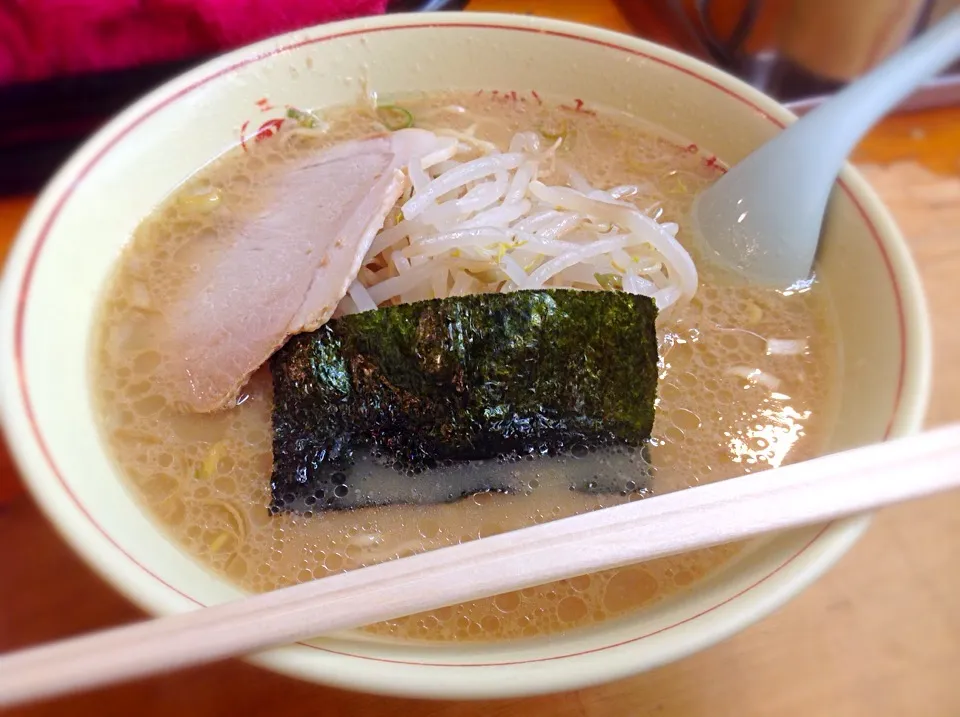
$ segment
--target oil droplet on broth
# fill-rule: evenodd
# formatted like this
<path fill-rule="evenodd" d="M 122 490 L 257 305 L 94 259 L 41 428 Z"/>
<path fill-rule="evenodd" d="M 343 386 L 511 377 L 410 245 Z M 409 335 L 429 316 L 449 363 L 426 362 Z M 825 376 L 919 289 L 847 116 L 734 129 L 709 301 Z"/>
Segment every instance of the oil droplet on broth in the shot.
<path fill-rule="evenodd" d="M 648 572 L 641 567 L 625 568 L 612 576 L 605 589 L 603 604 L 607 611 L 614 613 L 621 613 L 636 605 L 647 603 L 657 594 L 659 587 L 658 581 Z"/>
<path fill-rule="evenodd" d="M 575 596 L 568 596 L 559 601 L 557 608 L 557 615 L 562 622 L 569 623 L 575 623 L 585 618 L 588 612 L 588 607 L 582 598 Z"/>
<path fill-rule="evenodd" d="M 519 608 L 522 600 L 520 593 L 516 592 L 511 592 L 496 596 L 493 600 L 494 604 L 499 611 L 506 613 L 513 612 Z"/>
<path fill-rule="evenodd" d="M 95 393 L 104 438 L 138 500 L 174 541 L 205 566 L 249 591 L 267 590 L 357 567 L 614 504 L 628 498 L 601 499 L 553 489 L 546 461 L 518 462 L 527 491 L 516 496 L 480 494 L 452 504 L 433 506 L 394 506 L 343 513 L 316 513 L 310 518 L 267 512 L 272 462 L 270 376 L 261 370 L 244 390 L 248 400 L 219 416 L 179 415 L 167 402 L 160 369 L 167 359 L 163 346 L 157 345 L 149 305 L 162 305 L 190 274 L 190 243 L 199 237 L 224 241 L 224 217 L 265 209 L 259 190 L 264 173 L 282 171 L 286 163 L 327 144 L 373 133 L 373 121 L 344 110 L 324 117 L 330 127 L 320 141 L 299 135 L 250 144 L 250 153 L 235 152 L 212 163 L 183 185 L 184 196 L 217 197 L 217 201 L 177 201 L 177 193 L 142 223 L 123 256 L 102 305 L 95 338 Z M 829 429 L 828 408 L 833 395 L 836 342 L 821 287 L 789 298 L 770 291 L 711 283 L 710 271 L 702 270 L 699 295 L 672 320 L 669 330 L 676 339 L 665 355 L 654 429 L 652 493 L 657 494 L 743 473 L 737 446 L 729 436 L 757 434 L 744 444 L 751 450 L 784 453 L 781 434 L 754 429 L 784 424 L 789 406 L 803 435 L 792 435 L 787 462 L 815 455 Z M 564 122 L 574 139 L 564 151 L 564 159 L 595 185 L 639 184 L 638 206 L 660 206 L 660 221 L 678 221 L 682 240 L 692 197 L 716 176 L 699 156 L 677 148 L 683 145 L 626 116 L 563 114 L 548 103 L 492 103 L 487 96 L 443 94 L 407 103 L 421 127 L 465 130 L 476 121 L 478 137 L 503 144 L 516 132 Z M 481 640 L 519 638 L 578 628 L 625 615 L 695 585 L 739 550 L 731 546 L 575 578 L 371 626 L 369 632 L 396 640 Z M 787 404 L 725 372 L 732 364 L 764 369 L 782 378 Z M 764 342 L 754 336 L 806 339 L 809 349 L 801 356 L 765 356 Z M 435 111 L 454 103 L 468 110 L 459 115 Z"/>

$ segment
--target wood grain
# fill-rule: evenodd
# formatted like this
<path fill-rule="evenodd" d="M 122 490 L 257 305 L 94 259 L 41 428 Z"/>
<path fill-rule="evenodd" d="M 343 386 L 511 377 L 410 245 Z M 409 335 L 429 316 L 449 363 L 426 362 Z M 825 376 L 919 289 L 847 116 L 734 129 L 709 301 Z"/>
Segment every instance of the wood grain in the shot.
<path fill-rule="evenodd" d="M 269 716 L 323 715 L 393 717 L 412 711 L 424 717 L 808 717 L 815 714 L 836 717 L 952 717 L 960 714 L 960 498 L 950 493 L 881 512 L 868 533 L 830 573 L 774 615 L 717 646 L 656 671 L 596 688 L 542 698 L 478 703 L 456 703 L 390 699 L 315 687 L 231 661 L 168 677 L 157 678 L 8 712 L 19 717 L 160 715 Z M 930 423 L 960 420 L 960 327 L 956 319 L 960 296 L 960 246 L 956 216 L 960 201 L 948 197 L 960 174 L 960 107 L 893 117 L 882 124 L 864 141 L 856 155 L 887 199 L 910 242 L 925 283 L 934 326 L 935 370 Z M 132 621 L 141 614 L 94 576 L 66 547 L 19 488 L 6 455 L 0 449 L 0 487 L 6 486 L 0 498 L 0 543 L 6 550 L 0 565 L 0 651 Z M 468 9 L 531 12 L 628 30 L 628 23 L 611 0 L 473 0 Z M 0 199 L 0 257 L 5 255 L 30 199 Z M 911 184 L 930 188 L 918 199 L 909 188 Z"/>
<path fill-rule="evenodd" d="M 0 655 L 0 708 L 190 668 L 383 621 L 610 569 L 847 517 L 960 487 L 960 421 L 907 437 L 816 458 L 781 468 L 772 482 L 766 473 L 756 473 L 599 510 L 310 581 L 215 606 L 89 634 Z M 908 470 L 913 480 L 902 480 Z"/>

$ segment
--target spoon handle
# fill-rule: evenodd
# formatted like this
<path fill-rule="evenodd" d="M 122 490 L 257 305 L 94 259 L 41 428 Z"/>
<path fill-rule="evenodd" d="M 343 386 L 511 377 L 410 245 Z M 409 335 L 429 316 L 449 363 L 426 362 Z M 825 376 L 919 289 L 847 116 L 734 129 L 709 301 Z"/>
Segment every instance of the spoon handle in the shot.
<path fill-rule="evenodd" d="M 694 211 L 698 234 L 704 238 L 704 256 L 758 283 L 783 288 L 808 279 L 813 268 L 824 216 L 837 177 L 846 159 L 863 135 L 882 117 L 921 84 L 960 57 L 960 10 L 951 11 L 941 22 L 740 161 L 697 197 Z"/>
<path fill-rule="evenodd" d="M 799 120 L 784 139 L 803 148 L 820 147 L 811 165 L 831 178 L 836 176 L 850 152 L 870 128 L 916 89 L 917 85 L 935 75 L 960 57 L 960 10 L 953 10 L 939 23 L 862 77 L 839 92 L 832 98 Z"/>

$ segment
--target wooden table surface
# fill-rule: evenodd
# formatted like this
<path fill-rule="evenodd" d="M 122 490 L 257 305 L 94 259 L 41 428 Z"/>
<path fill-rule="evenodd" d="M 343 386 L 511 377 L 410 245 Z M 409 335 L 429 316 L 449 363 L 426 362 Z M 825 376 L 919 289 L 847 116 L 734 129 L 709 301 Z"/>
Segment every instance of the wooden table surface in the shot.
<path fill-rule="evenodd" d="M 779 716 L 960 716 L 960 494 L 950 494 L 883 511 L 862 541 L 825 577 L 773 616 L 709 650 L 649 673 L 596 688 L 542 698 L 481 703 L 456 703 L 398 700 L 341 692 L 291 680 L 233 661 L 16 710 L 15 715 L 231 715 L 357 715 L 391 717 L 411 709 L 424 717 L 617 715 L 670 717 Z M 960 107 L 892 117 L 875 130 L 855 155 L 893 210 L 910 241 L 926 285 L 934 325 L 936 354 L 930 425 L 960 419 L 960 324 L 956 320 L 960 289 Z M 23 491 L 6 452 L 0 449 L 0 652 L 141 618 L 141 614 L 91 573 L 60 540 Z M 534 12 L 630 31 L 629 25 L 611 0 L 472 0 L 469 9 Z M 0 261 L 4 256 L 32 198 L 0 198 Z"/>

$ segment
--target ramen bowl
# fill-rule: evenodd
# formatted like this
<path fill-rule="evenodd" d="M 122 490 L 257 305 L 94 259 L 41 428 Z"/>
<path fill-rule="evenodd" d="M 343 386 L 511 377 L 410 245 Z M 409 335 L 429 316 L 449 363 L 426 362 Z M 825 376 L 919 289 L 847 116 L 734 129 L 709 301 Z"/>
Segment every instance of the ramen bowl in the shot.
<path fill-rule="evenodd" d="M 648 42 L 595 28 L 525 16 L 438 14 L 365 19 L 294 32 L 222 56 L 164 85 L 119 115 L 83 146 L 50 183 L 36 203 L 13 248 L 3 279 L 0 318 L 0 360 L 3 421 L 7 439 L 30 491 L 68 543 L 113 586 L 152 615 L 169 615 L 241 597 L 239 590 L 201 567 L 169 541 L 133 500 L 101 442 L 92 403 L 88 344 L 99 295 L 121 250 L 138 223 L 181 181 L 227 148 L 269 131 L 270 109 L 288 104 L 321 108 L 353 103 L 362 82 L 387 95 L 455 89 L 539 93 L 630 113 L 671 130 L 733 164 L 795 118 L 780 105 L 741 82 L 698 61 Z M 406 642 L 363 633 L 344 633 L 268 651 L 250 659 L 265 668 L 319 683 L 376 693 L 439 698 L 493 698 L 568 690 L 636 674 L 711 646 L 775 610 L 826 571 L 861 536 L 869 518 L 858 517 L 771 536 L 757 542 L 726 567 L 683 592 L 628 617 L 567 633 L 522 640 L 466 644 Z M 930 338 L 921 287 L 902 237 L 861 176 L 848 166 L 841 175 L 826 222 L 818 272 L 826 280 L 842 339 L 841 388 L 829 452 L 911 433 L 921 426 L 930 380 Z"/>

